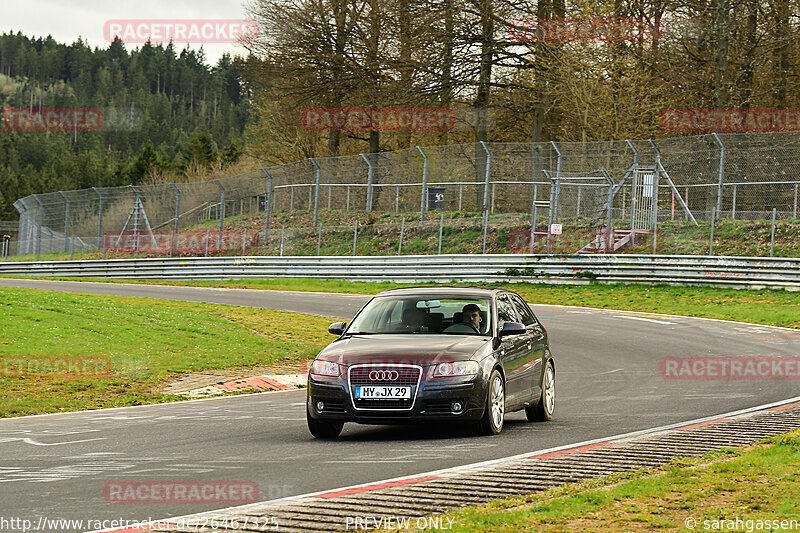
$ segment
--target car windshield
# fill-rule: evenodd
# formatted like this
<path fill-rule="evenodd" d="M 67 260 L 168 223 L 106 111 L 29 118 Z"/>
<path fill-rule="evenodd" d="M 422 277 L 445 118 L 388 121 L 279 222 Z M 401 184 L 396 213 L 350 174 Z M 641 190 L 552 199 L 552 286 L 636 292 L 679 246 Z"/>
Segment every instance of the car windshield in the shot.
<path fill-rule="evenodd" d="M 490 298 L 440 298 L 428 296 L 390 296 L 375 298 L 362 310 L 347 329 L 346 334 L 437 334 L 486 335 L 491 329 Z"/>

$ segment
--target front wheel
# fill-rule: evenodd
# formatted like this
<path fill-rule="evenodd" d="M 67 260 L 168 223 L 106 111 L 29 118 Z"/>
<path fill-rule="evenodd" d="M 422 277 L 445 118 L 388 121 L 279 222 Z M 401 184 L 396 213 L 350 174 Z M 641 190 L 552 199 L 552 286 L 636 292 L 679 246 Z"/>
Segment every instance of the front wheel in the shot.
<path fill-rule="evenodd" d="M 317 438 L 337 438 L 343 429 L 344 422 L 332 422 L 320 421 L 312 418 L 307 407 L 307 421 L 308 427 L 312 435 Z"/>
<path fill-rule="evenodd" d="M 526 417 L 530 421 L 547 421 L 552 420 L 555 406 L 555 373 L 552 363 L 548 362 L 543 378 L 542 391 L 539 402 L 535 405 L 525 408 Z"/>
<path fill-rule="evenodd" d="M 494 369 L 490 377 L 486 404 L 484 414 L 478 425 L 478 433 L 484 435 L 495 435 L 500 433 L 504 424 L 505 404 L 505 389 L 503 377 L 497 369 Z"/>

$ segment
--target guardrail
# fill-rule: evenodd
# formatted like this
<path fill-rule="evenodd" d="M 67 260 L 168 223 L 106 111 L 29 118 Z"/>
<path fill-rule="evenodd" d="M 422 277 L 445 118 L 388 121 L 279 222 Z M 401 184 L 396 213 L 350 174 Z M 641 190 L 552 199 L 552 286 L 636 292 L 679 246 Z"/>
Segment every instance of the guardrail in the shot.
<path fill-rule="evenodd" d="M 113 278 L 198 279 L 293 278 L 341 279 L 355 281 L 387 281 L 404 283 L 461 281 L 465 282 L 524 281 L 559 284 L 618 283 L 657 283 L 719 286 L 735 288 L 781 288 L 800 291 L 800 258 L 761 258 L 739 257 L 631 255 L 511 255 L 334 256 L 257 256 L 235 257 L 159 258 L 34 262 L 11 262 L 0 264 L 0 275 L 61 276 Z"/>

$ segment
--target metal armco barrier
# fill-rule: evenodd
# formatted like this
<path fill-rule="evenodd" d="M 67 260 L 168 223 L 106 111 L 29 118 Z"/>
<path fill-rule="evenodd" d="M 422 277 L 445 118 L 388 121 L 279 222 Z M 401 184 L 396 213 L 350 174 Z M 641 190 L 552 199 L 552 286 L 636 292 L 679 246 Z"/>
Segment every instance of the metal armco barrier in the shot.
<path fill-rule="evenodd" d="M 608 283 L 655 283 L 704 285 L 737 288 L 784 288 L 790 290 L 800 290 L 800 258 L 760 258 L 738 257 L 621 255 L 510 255 L 432 255 L 410 256 L 283 256 L 156 258 L 42 262 L 12 262 L 0 264 L 0 275 L 63 276 L 113 278 L 184 279 L 293 278 L 341 279 L 355 281 L 387 281 L 404 283 L 460 281 L 464 282 L 523 281 L 560 284 L 587 284 L 593 281 Z"/>

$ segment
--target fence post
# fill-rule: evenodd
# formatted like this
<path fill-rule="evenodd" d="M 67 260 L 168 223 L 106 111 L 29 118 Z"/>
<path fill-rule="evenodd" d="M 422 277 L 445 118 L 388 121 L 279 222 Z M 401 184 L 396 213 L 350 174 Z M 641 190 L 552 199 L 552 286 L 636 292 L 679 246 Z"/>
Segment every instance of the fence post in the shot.
<path fill-rule="evenodd" d="M 399 214 L 399 208 L 400 190 L 400 186 L 396 184 L 396 189 L 395 208 L 395 212 Z"/>
<path fill-rule="evenodd" d="M 40 258 L 41 246 L 42 233 L 43 219 L 43 205 L 37 194 L 33 194 L 34 198 L 38 204 L 39 208 L 39 218 L 37 236 L 36 261 L 38 262 Z"/>
<path fill-rule="evenodd" d="M 280 256 L 283 256 L 284 244 L 285 225 L 281 225 L 281 231 L 280 250 Z"/>
<path fill-rule="evenodd" d="M 315 182 L 314 205 L 314 210 L 313 225 L 316 226 L 318 221 L 319 199 L 319 191 L 321 175 L 321 169 L 320 167 L 314 158 L 309 158 L 309 159 L 316 169 Z"/>
<path fill-rule="evenodd" d="M 529 246 L 529 253 L 533 254 L 535 243 L 535 231 L 536 227 L 537 207 L 536 203 L 538 195 L 538 185 L 534 182 L 533 189 L 532 199 L 531 218 L 531 232 Z"/>
<path fill-rule="evenodd" d="M 650 225 L 655 227 L 658 214 L 658 201 L 659 189 L 658 191 L 661 163 L 660 164 L 661 152 L 656 143 L 653 139 L 648 140 L 655 152 L 655 171 L 653 177 L 653 196 L 651 204 L 651 216 Z"/>
<path fill-rule="evenodd" d="M 559 149 L 555 141 L 550 141 L 552 146 L 556 152 L 558 157 L 557 159 L 556 182 L 554 217 L 554 221 L 557 223 L 559 219 L 560 212 L 560 183 L 562 167 L 562 154 Z"/>
<path fill-rule="evenodd" d="M 205 257 L 209 256 L 208 255 L 209 239 L 210 230 L 208 228 L 207 231 L 205 238 Z"/>
<path fill-rule="evenodd" d="M 552 250 L 552 235 L 551 231 L 553 223 L 555 222 L 555 217 L 554 219 L 556 208 L 555 209 L 556 196 L 556 181 L 550 176 L 550 172 L 547 170 L 543 170 L 550 181 L 549 209 L 547 226 L 546 249 L 546 253 L 550 254 Z"/>
<path fill-rule="evenodd" d="M 653 228 L 653 242 L 652 255 L 656 255 L 657 248 L 658 228 L 657 230 L 658 222 L 656 217 L 656 219 Z"/>
<path fill-rule="evenodd" d="M 714 237 L 715 223 L 716 213 L 717 215 L 716 207 L 712 207 L 711 226 L 710 239 L 709 252 L 709 256 L 713 256 L 713 247 Z"/>
<path fill-rule="evenodd" d="M 798 200 L 798 185 L 796 182 L 794 190 L 793 217 L 793 218 L 797 220 Z"/>
<path fill-rule="evenodd" d="M 443 221 L 444 215 L 445 214 L 441 213 L 440 218 L 439 234 L 438 247 L 438 254 L 441 255 L 442 244 L 443 232 Z"/>
<path fill-rule="evenodd" d="M 486 252 L 487 239 L 489 219 L 488 215 L 488 211 L 484 211 L 484 218 L 483 222 L 484 222 L 483 234 L 482 253 L 485 254 Z"/>
<path fill-rule="evenodd" d="M 737 191 L 737 186 L 735 183 L 733 186 L 732 211 L 732 219 L 735 220 L 736 218 L 736 213 Z"/>
<path fill-rule="evenodd" d="M 355 256 L 356 255 L 356 251 L 358 232 L 358 219 L 356 219 L 354 225 L 354 231 L 353 250 L 353 254 L 351 255 Z"/>
<path fill-rule="evenodd" d="M 419 151 L 423 158 L 423 168 L 422 187 L 421 198 L 420 217 L 420 221 L 424 221 L 424 218 L 427 207 L 427 196 L 428 168 L 428 158 L 422 147 L 417 146 L 417 150 Z"/>
<path fill-rule="evenodd" d="M 615 196 L 614 192 L 615 188 L 613 180 L 605 169 L 600 169 L 609 184 L 608 198 L 607 203 L 606 234 L 605 253 L 611 253 L 612 233 L 612 229 L 613 201 Z"/>
<path fill-rule="evenodd" d="M 774 257 L 774 244 L 775 236 L 776 214 L 776 208 L 773 208 L 772 213 L 771 236 L 770 257 Z"/>
<path fill-rule="evenodd" d="M 268 179 L 268 184 L 265 205 L 265 218 L 264 241 L 265 246 L 268 245 L 269 229 L 273 195 L 273 178 L 266 168 L 260 169 L 264 172 Z"/>
<path fill-rule="evenodd" d="M 320 255 L 321 246 L 322 230 L 322 226 L 321 222 L 318 226 L 318 232 L 317 253 L 318 258 Z"/>
<path fill-rule="evenodd" d="M 491 168 L 491 153 L 485 141 L 480 141 L 480 143 L 487 155 L 485 172 L 484 191 L 483 204 L 482 209 L 485 213 L 488 212 L 489 206 L 489 187 Z"/>
<path fill-rule="evenodd" d="M 294 185 L 289 185 L 290 193 L 290 207 L 289 212 L 293 211 L 294 197 Z"/>
<path fill-rule="evenodd" d="M 403 217 L 401 223 L 400 235 L 399 239 L 398 250 L 397 255 L 400 256 L 402 251 L 403 238 L 404 234 L 405 217 Z"/>
<path fill-rule="evenodd" d="M 173 239 L 172 237 L 170 252 L 170 257 L 174 254 L 175 248 L 175 241 L 179 234 L 179 222 L 180 214 L 181 196 L 181 191 L 175 183 L 170 183 L 171 187 L 175 190 L 176 194 L 175 218 Z"/>
<path fill-rule="evenodd" d="M 720 147 L 719 171 L 718 192 L 716 212 L 719 216 L 722 212 L 722 205 L 724 182 L 725 170 L 724 172 L 726 153 L 726 147 L 720 136 L 716 133 L 711 133 Z"/>
<path fill-rule="evenodd" d="M 99 209 L 98 232 L 98 247 L 102 246 L 103 259 L 105 259 L 106 251 L 105 244 L 105 240 L 103 236 L 103 214 L 104 200 L 102 194 L 98 188 L 92 186 L 92 190 L 98 195 L 99 199 Z"/>
<path fill-rule="evenodd" d="M 60 195 L 61 195 L 65 202 L 65 210 L 64 233 L 64 252 L 68 251 L 69 225 L 69 219 L 70 203 L 69 199 L 63 191 L 58 191 Z"/>
<path fill-rule="evenodd" d="M 367 213 L 371 212 L 373 205 L 373 189 L 374 171 L 373 164 L 369 157 L 365 154 L 360 154 L 368 166 L 368 178 L 367 182 L 366 205 L 366 211 Z"/>
<path fill-rule="evenodd" d="M 224 221 L 225 215 L 225 202 L 226 190 L 222 185 L 219 179 L 214 180 L 221 192 L 220 209 L 220 219 L 219 228 L 220 234 L 223 230 Z"/>

